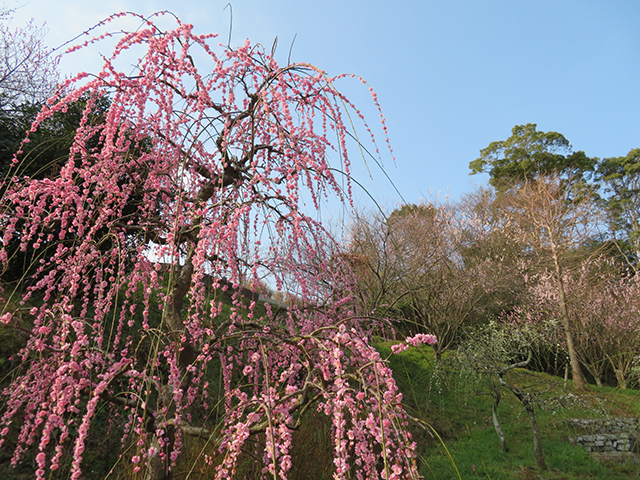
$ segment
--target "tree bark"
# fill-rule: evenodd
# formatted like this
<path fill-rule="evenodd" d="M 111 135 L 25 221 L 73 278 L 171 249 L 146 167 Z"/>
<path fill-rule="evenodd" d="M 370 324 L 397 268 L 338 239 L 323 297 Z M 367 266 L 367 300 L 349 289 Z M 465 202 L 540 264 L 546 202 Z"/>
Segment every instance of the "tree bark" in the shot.
<path fill-rule="evenodd" d="M 528 394 L 525 394 L 520 398 L 530 418 L 534 447 L 534 454 L 538 467 L 543 470 L 547 470 L 547 467 L 542 449 L 541 439 L 539 427 L 538 425 L 534 406 Z"/>
<path fill-rule="evenodd" d="M 603 385 L 602 380 L 600 376 L 601 375 L 594 375 L 594 378 L 598 387 L 602 387 Z"/>
<path fill-rule="evenodd" d="M 192 260 L 195 249 L 194 245 L 190 245 L 184 265 L 179 268 L 177 277 L 173 286 L 171 300 L 165 307 L 164 315 L 169 326 L 175 343 L 175 353 L 181 376 L 181 388 L 186 391 L 191 381 L 191 375 L 187 368 L 195 361 L 197 354 L 187 334 L 182 318 L 182 310 L 185 296 L 191 283 L 193 272 L 193 264 Z M 175 405 L 171 389 L 168 385 L 164 385 L 159 392 L 155 412 L 166 412 L 158 416 L 152 424 L 150 435 L 150 447 L 154 447 L 155 453 L 148 458 L 145 480 L 171 480 L 173 477 L 171 468 L 172 458 L 175 446 L 176 426 L 167 422 L 175 416 Z M 155 423 L 165 423 L 164 427 L 165 433 L 164 446 L 156 432 L 159 427 Z M 160 457 L 162 452 L 164 458 Z"/>
<path fill-rule="evenodd" d="M 517 368 L 521 368 L 527 365 L 532 360 L 532 353 L 530 350 L 527 360 L 525 361 L 510 365 L 497 374 L 498 378 L 501 385 L 509 389 L 522 403 L 530 418 L 534 447 L 534 454 L 538 467 L 543 470 L 547 469 L 542 448 L 540 431 L 535 414 L 535 408 L 531 398 L 531 394 L 524 391 L 507 382 L 503 377 L 507 371 Z"/>
<path fill-rule="evenodd" d="M 623 369 L 614 367 L 614 370 L 619 389 L 627 389 L 627 383 L 625 374 L 623 370 Z"/>
<path fill-rule="evenodd" d="M 153 448 L 155 453 L 149 456 L 144 479 L 147 480 L 169 480 L 173 479 L 171 467 L 171 458 L 174 447 L 175 439 L 175 425 L 165 425 L 166 432 L 163 446 L 163 443 L 157 434 L 158 425 L 153 422 L 151 424 L 150 440 L 148 446 L 149 449 Z M 156 411 L 162 411 L 162 409 L 168 407 L 168 415 L 164 415 L 156 420 L 165 422 L 176 413 L 173 407 L 172 396 L 168 386 L 164 386 L 158 397 Z"/>
<path fill-rule="evenodd" d="M 556 284 L 557 284 L 561 315 L 563 323 L 563 327 L 567 344 L 567 348 L 570 361 L 573 381 L 575 390 L 585 390 L 585 382 L 575 347 L 568 309 L 564 284 L 562 277 L 563 272 L 561 267 L 554 242 L 552 240 L 551 246 L 556 276 Z"/>
<path fill-rule="evenodd" d="M 532 402 L 529 394 L 520 390 L 514 386 L 508 383 L 499 374 L 498 378 L 501 384 L 508 388 L 522 403 L 529 416 L 532 430 L 532 434 L 534 446 L 534 456 L 539 469 L 546 470 L 547 468 L 542 448 L 540 430 L 538 425 L 533 402 Z"/>
<path fill-rule="evenodd" d="M 500 441 L 500 449 L 505 452 L 507 451 L 506 440 L 504 432 L 499 422 L 498 415 L 498 406 L 501 399 L 501 395 L 498 389 L 494 388 L 492 395 L 494 399 L 492 407 L 492 419 L 495 429 Z"/>

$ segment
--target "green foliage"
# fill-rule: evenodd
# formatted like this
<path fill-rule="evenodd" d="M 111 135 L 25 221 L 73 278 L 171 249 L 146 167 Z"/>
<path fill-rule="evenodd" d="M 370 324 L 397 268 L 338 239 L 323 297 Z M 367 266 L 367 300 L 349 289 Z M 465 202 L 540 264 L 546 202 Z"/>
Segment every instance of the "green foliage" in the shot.
<path fill-rule="evenodd" d="M 20 145 L 40 111 L 42 106 L 38 104 L 22 104 L 12 111 L 0 111 L 0 175 L 4 180 L 8 176 L 28 177 L 36 179 L 51 178 L 56 175 L 69 158 L 69 151 L 86 105 L 86 99 L 82 99 L 69 105 L 66 111 L 56 113 L 42 124 L 35 132 L 30 132 L 29 143 Z M 97 101 L 96 107 L 89 117 L 90 123 L 100 123 L 109 105 L 108 99 L 104 97 Z M 19 149 L 23 152 L 17 156 L 18 164 L 13 163 L 14 156 Z M 99 143 L 96 137 L 94 146 Z"/>
<path fill-rule="evenodd" d="M 569 176 L 582 175 L 593 170 L 595 163 L 595 159 L 587 157 L 583 151 L 573 152 L 568 140 L 561 134 L 556 132 L 543 132 L 537 130 L 537 124 L 516 125 L 512 130 L 512 134 L 507 140 L 493 142 L 480 151 L 480 157 L 470 163 L 471 175 L 483 172 L 490 174 L 490 184 L 500 190 L 508 188 L 513 184 L 533 179 L 540 175 L 561 174 Z"/>
<path fill-rule="evenodd" d="M 418 443 L 422 459 L 421 474 L 428 480 L 469 480 L 483 478 L 495 480 L 590 480 L 635 478 L 639 471 L 638 465 L 633 463 L 601 462 L 588 455 L 580 448 L 569 443 L 566 437 L 577 433 L 563 421 L 570 418 L 635 417 L 640 411 L 640 391 L 593 387 L 581 394 L 568 393 L 561 378 L 546 374 L 517 369 L 507 377 L 517 384 L 528 383 L 545 389 L 544 401 L 538 405 L 538 418 L 543 438 L 543 450 L 549 470 L 543 472 L 537 469 L 533 453 L 529 421 L 519 401 L 512 395 L 504 394 L 499 411 L 500 418 L 508 443 L 508 452 L 499 449 L 499 441 L 491 421 L 492 398 L 486 394 L 486 385 L 478 376 L 465 373 L 453 360 L 453 355 L 445 355 L 437 368 L 431 350 L 423 346 L 390 356 L 389 360 L 409 411 L 420 421 L 413 426 L 414 438 Z M 382 355 L 390 354 L 389 345 L 380 345 Z M 557 398 L 565 398 L 564 402 L 552 401 Z M 432 427 L 438 435 L 433 434 Z"/>
<path fill-rule="evenodd" d="M 622 250 L 627 245 L 635 257 L 639 257 L 640 249 L 640 149 L 633 149 L 626 156 L 606 158 L 599 162 L 596 172 L 596 180 L 600 185 L 603 192 L 603 204 L 609 218 L 610 226 L 615 238 L 622 241 Z"/>
<path fill-rule="evenodd" d="M 0 385 L 4 385 L 4 379 L 9 376 L 19 361 L 13 357 L 26 343 L 27 335 L 19 331 L 0 324 Z"/>
<path fill-rule="evenodd" d="M 405 219 L 410 221 L 414 218 L 418 217 L 426 221 L 434 222 L 437 218 L 439 210 L 440 208 L 430 203 L 421 203 L 417 204 L 404 204 L 393 211 L 388 217 L 386 223 L 392 229 L 397 222 L 401 222 Z"/>

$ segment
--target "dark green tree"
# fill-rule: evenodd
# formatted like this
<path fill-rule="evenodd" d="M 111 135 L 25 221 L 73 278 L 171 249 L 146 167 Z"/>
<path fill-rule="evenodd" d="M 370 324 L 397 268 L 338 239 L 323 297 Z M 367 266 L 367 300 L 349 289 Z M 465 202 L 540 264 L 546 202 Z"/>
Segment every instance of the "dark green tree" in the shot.
<path fill-rule="evenodd" d="M 3 180 L 3 189 L 11 177 L 28 177 L 33 179 L 54 178 L 69 158 L 69 150 L 78 127 L 87 101 L 83 99 L 70 105 L 67 111 L 54 113 L 53 117 L 44 122 L 38 130 L 30 134 L 28 143 L 22 143 L 27 133 L 42 107 L 41 104 L 26 103 L 16 106 L 13 111 L 0 111 L 0 174 Z M 108 101 L 101 99 L 91 116 L 91 121 L 95 123 L 101 122 L 104 114 L 108 107 Z M 97 137 L 95 141 L 96 147 L 98 143 Z"/>
<path fill-rule="evenodd" d="M 493 142 L 480 151 L 480 157 L 470 162 L 471 174 L 486 173 L 490 175 L 489 183 L 499 191 L 508 189 L 515 185 L 532 180 L 540 176 L 555 174 L 561 174 L 567 178 L 583 180 L 586 173 L 593 171 L 596 163 L 596 159 L 588 157 L 583 151 L 573 152 L 570 143 L 562 134 L 555 132 L 544 132 L 537 130 L 537 125 L 529 123 L 525 125 L 517 125 L 513 127 L 511 136 L 505 140 Z"/>
<path fill-rule="evenodd" d="M 606 158 L 598 163 L 596 171 L 596 181 L 599 185 L 603 194 L 602 202 L 606 211 L 611 232 L 621 253 L 625 254 L 628 263 L 635 265 L 640 255 L 640 149 L 633 149 L 626 156 Z"/>

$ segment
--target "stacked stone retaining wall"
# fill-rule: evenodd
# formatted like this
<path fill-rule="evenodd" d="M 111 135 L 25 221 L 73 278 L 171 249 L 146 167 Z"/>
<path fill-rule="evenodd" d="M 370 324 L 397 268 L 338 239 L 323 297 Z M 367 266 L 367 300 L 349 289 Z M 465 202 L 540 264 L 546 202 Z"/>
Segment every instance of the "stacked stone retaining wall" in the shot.
<path fill-rule="evenodd" d="M 610 419 L 570 419 L 566 421 L 571 425 L 587 433 L 568 438 L 571 442 L 584 448 L 586 452 L 597 453 L 617 453 L 638 452 L 640 447 L 640 424 L 638 418 L 614 418 Z"/>

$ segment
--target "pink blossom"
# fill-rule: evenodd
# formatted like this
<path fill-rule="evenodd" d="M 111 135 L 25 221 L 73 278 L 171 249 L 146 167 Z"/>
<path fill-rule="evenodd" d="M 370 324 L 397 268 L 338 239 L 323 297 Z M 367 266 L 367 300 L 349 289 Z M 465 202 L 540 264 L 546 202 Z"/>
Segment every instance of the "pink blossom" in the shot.
<path fill-rule="evenodd" d="M 15 177 L 0 200 L 0 222 L 25 252 L 48 239 L 47 250 L 21 301 L 25 303 L 36 293 L 43 306 L 32 309 L 34 335 L 21 354 L 34 360 L 9 388 L 1 425 L 21 428 L 13 464 L 30 448 L 40 448 L 43 471 L 47 452 L 54 451 L 51 469 L 69 454 L 72 480 L 83 478 L 83 455 L 92 422 L 100 410 L 126 432 L 121 445 L 134 448 L 131 460 L 137 473 L 146 459 L 157 457 L 175 468 L 188 424 L 212 433 L 217 479 L 234 478 L 241 455 L 256 430 L 262 431 L 265 470 L 284 478 L 292 468 L 291 448 L 297 419 L 311 398 L 330 422 L 336 478 L 344 478 L 355 468 L 358 478 L 379 478 L 380 455 L 394 474 L 417 478 L 415 448 L 405 427 L 407 420 L 391 370 L 372 345 L 372 330 L 353 291 L 354 276 L 339 254 L 342 245 L 310 210 L 331 198 L 351 203 L 350 116 L 356 116 L 368 133 L 372 152 L 377 152 L 369 125 L 351 102 L 333 86 L 337 78 L 307 63 L 279 66 L 269 52 L 248 42 L 237 48 L 216 48 L 211 35 L 194 35 L 192 27 L 177 21 L 174 29 L 154 26 L 155 18 L 119 13 L 94 28 L 86 46 L 109 39 L 111 30 L 119 31 L 114 51 L 95 75 L 82 73 L 67 80 L 59 93 L 48 101 L 32 125 L 32 135 L 79 100 L 84 109 L 68 153 L 69 160 L 50 178 Z M 256 309 L 256 300 L 243 298 L 243 285 L 258 285 L 266 271 L 273 285 L 287 294 L 287 308 Z M 199 415 L 210 392 L 220 390 L 220 426 Z M 142 53 L 134 75 L 118 68 L 130 50 Z M 109 25 L 124 16 L 140 21 L 140 28 L 130 32 Z M 395 349 L 436 341 L 434 336 L 412 336 Z M 219 387 L 206 387 L 211 370 L 220 371 Z M 232 307 L 219 300 L 224 291 Z M 8 313 L 0 317 L 2 324 L 12 320 Z M 374 91 L 370 96 L 379 110 Z"/>
<path fill-rule="evenodd" d="M 433 345 L 437 343 L 437 339 L 435 335 L 427 334 L 418 334 L 412 337 L 408 337 L 404 340 L 408 343 L 414 346 L 417 346 L 423 343 L 425 343 L 429 345 Z"/>
<path fill-rule="evenodd" d="M 397 354 L 402 352 L 408 350 L 409 347 L 410 346 L 404 343 L 399 343 L 391 346 L 391 349 L 394 354 Z"/>
<path fill-rule="evenodd" d="M 416 347 L 424 343 L 429 345 L 433 345 L 437 342 L 437 338 L 435 335 L 427 334 L 418 334 L 406 338 L 405 341 L 391 346 L 392 353 L 397 354 L 401 352 L 406 351 L 411 345 Z"/>

